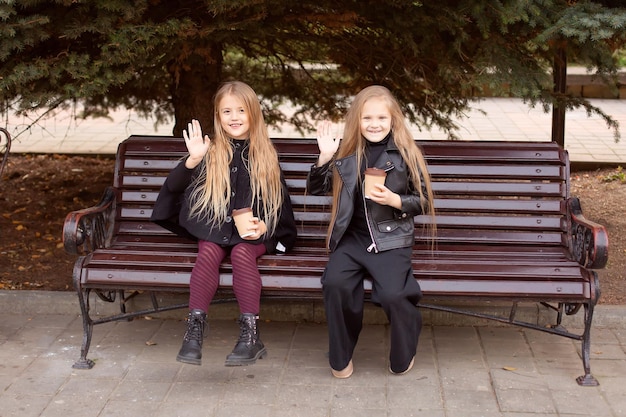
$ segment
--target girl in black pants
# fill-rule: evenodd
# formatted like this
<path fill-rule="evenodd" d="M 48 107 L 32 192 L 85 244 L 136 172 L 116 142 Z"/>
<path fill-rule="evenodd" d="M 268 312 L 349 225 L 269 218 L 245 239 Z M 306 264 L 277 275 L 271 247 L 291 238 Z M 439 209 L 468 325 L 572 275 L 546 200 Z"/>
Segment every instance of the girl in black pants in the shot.
<path fill-rule="evenodd" d="M 421 151 L 411 136 L 399 105 L 389 90 L 381 86 L 370 86 L 361 91 L 355 98 L 346 116 L 343 138 L 338 140 L 332 136 L 330 122 L 323 122 L 318 125 L 317 138 L 320 155 L 317 163 L 312 167 L 308 177 L 307 188 L 311 194 L 325 194 L 332 189 L 333 203 L 327 243 L 331 253 L 322 280 L 329 335 L 329 361 L 333 375 L 338 378 L 348 378 L 353 372 L 352 356 L 362 327 L 364 299 L 363 281 L 367 273 L 373 280 L 372 300 L 383 307 L 391 328 L 390 373 L 403 374 L 412 369 L 421 327 L 421 314 L 416 306 L 421 297 L 421 290 L 412 273 L 411 254 L 414 241 L 414 216 L 423 213 L 434 214 L 432 192 L 426 164 Z M 387 174 L 366 197 L 363 191 L 364 172 L 366 168 L 379 168 Z"/>

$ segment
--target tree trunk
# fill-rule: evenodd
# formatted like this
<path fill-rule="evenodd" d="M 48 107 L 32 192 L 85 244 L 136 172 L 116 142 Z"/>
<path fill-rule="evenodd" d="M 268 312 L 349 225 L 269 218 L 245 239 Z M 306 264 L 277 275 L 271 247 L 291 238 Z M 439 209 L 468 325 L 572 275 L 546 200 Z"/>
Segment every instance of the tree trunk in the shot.
<path fill-rule="evenodd" d="M 565 122 L 566 108 L 563 103 L 563 99 L 566 93 L 567 85 L 567 57 L 565 45 L 560 45 L 556 51 L 553 63 L 553 75 L 554 91 L 556 99 L 553 105 L 552 130 L 552 141 L 557 143 L 563 147 L 565 146 L 565 140 L 564 136 L 565 128 Z"/>
<path fill-rule="evenodd" d="M 189 54 L 183 54 L 170 64 L 169 71 L 172 78 L 172 101 L 174 109 L 175 123 L 172 134 L 177 137 L 182 137 L 182 131 L 187 128 L 187 124 L 193 119 L 199 120 L 203 129 L 203 133 L 212 135 L 214 131 L 214 113 L 213 102 L 214 96 L 221 82 L 222 56 L 221 45 L 208 45 L 201 49 L 197 48 Z"/>

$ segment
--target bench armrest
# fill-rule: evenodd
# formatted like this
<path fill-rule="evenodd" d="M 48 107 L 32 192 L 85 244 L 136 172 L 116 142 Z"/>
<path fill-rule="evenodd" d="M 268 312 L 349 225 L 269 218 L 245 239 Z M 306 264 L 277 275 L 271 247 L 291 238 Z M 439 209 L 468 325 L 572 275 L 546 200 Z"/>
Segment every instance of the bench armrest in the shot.
<path fill-rule="evenodd" d="M 70 212 L 66 217 L 63 229 L 63 240 L 65 251 L 70 254 L 75 255 L 81 255 L 92 252 L 96 249 L 107 247 L 110 243 L 113 230 L 117 192 L 114 187 L 108 187 L 105 191 L 99 203 L 95 206 L 88 208 Z"/>
<path fill-rule="evenodd" d="M 586 219 L 583 215 L 581 206 L 578 198 L 572 197 L 567 200 L 567 205 L 569 229 L 569 240 L 568 244 L 571 252 L 577 262 L 584 267 L 592 269 L 600 269 L 605 267 L 608 259 L 608 235 L 604 226 Z"/>

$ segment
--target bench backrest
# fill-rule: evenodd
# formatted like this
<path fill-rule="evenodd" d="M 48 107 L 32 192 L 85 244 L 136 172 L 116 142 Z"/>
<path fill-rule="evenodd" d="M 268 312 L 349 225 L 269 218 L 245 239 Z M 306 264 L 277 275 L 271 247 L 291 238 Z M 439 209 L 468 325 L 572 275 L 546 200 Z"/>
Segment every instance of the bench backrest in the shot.
<path fill-rule="evenodd" d="M 564 237 L 565 223 L 565 200 L 569 195 L 569 165 L 566 153 L 555 143 L 475 142 L 447 141 L 417 141 L 427 158 L 436 198 L 437 245 L 472 243 L 495 245 L 561 246 L 567 244 Z M 132 240 L 134 236 L 153 236 L 155 241 L 177 239 L 167 231 L 149 221 L 153 205 L 163 182 L 168 173 L 186 154 L 185 142 L 180 138 L 156 136 L 132 136 L 119 145 L 116 163 L 114 185 L 119 191 L 115 234 L 119 238 Z M 318 149 L 314 139 L 274 139 L 289 189 L 299 229 L 299 246 L 323 250 L 328 223 L 331 200 L 329 196 L 308 196 L 305 191 L 306 176 L 311 166 L 317 159 Z M 420 224 L 432 221 L 430 217 L 419 215 L 416 219 L 416 243 L 425 242 L 426 237 Z"/>

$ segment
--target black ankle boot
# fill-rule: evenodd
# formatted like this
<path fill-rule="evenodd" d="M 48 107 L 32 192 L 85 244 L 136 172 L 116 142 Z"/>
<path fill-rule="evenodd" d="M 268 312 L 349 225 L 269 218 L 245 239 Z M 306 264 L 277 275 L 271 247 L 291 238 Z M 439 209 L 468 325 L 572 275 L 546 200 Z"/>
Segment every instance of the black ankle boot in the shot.
<path fill-rule="evenodd" d="M 258 358 L 262 358 L 266 356 L 266 350 L 260 339 L 257 324 L 258 316 L 254 314 L 244 313 L 239 317 L 240 331 L 239 340 L 231 353 L 227 356 L 225 366 L 238 366 L 254 364 Z"/>
<path fill-rule="evenodd" d="M 192 309 L 189 313 L 187 320 L 187 329 L 184 336 L 182 346 L 177 356 L 177 361 L 189 364 L 200 365 L 201 363 L 203 338 L 205 337 L 205 333 L 208 329 L 205 312 L 199 309 Z"/>

